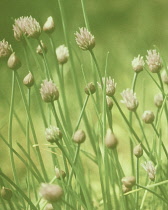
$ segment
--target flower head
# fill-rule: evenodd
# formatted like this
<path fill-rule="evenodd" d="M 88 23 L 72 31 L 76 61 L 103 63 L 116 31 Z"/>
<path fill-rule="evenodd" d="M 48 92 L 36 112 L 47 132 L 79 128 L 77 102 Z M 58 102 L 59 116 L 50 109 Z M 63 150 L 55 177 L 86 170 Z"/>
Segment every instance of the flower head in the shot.
<path fill-rule="evenodd" d="M 143 149 L 141 145 L 142 144 L 138 144 L 138 145 L 134 147 L 133 152 L 134 155 L 138 158 L 140 158 L 143 154 Z"/>
<path fill-rule="evenodd" d="M 50 18 L 49 16 L 43 26 L 43 31 L 47 33 L 52 33 L 54 31 L 55 27 L 54 21 L 52 17 L 50 15 Z"/>
<path fill-rule="evenodd" d="M 138 57 L 134 57 L 133 61 L 132 62 L 132 66 L 134 71 L 138 73 L 138 72 L 142 71 L 145 63 L 144 64 L 143 56 L 138 55 Z"/>
<path fill-rule="evenodd" d="M 39 37 L 41 33 L 41 29 L 40 25 L 36 20 L 34 17 L 33 19 L 31 15 L 30 17 L 26 16 L 28 17 L 21 17 L 17 19 L 16 18 L 13 26 L 14 34 L 14 36 L 16 40 L 21 41 L 24 37 L 25 36 L 34 38 L 38 38 Z"/>
<path fill-rule="evenodd" d="M 57 59 L 60 64 L 65 64 L 68 60 L 69 56 L 69 52 L 67 47 L 64 46 L 66 45 L 61 45 L 57 48 L 56 49 L 56 53 Z"/>
<path fill-rule="evenodd" d="M 164 83 L 167 84 L 168 84 L 168 76 L 166 70 L 164 70 L 161 74 L 161 78 Z"/>
<path fill-rule="evenodd" d="M 83 28 L 79 28 L 79 32 L 76 32 L 75 35 L 75 39 L 78 46 L 83 50 L 92 50 L 94 48 L 95 44 L 95 38 L 86 28 L 82 27 Z"/>
<path fill-rule="evenodd" d="M 57 142 L 58 140 L 62 138 L 62 133 L 59 128 L 55 127 L 57 126 L 52 126 L 50 125 L 47 129 L 46 127 L 45 133 L 47 141 L 51 143 Z"/>
<path fill-rule="evenodd" d="M 15 53 L 14 51 L 10 56 L 7 62 L 8 67 L 13 70 L 16 70 L 21 67 L 21 61 L 20 60 Z"/>
<path fill-rule="evenodd" d="M 0 40 L 0 59 L 3 58 L 8 58 L 11 54 L 13 51 L 12 46 L 11 48 L 11 44 L 10 46 L 7 41 L 6 42 L 4 38 L 1 42 Z"/>
<path fill-rule="evenodd" d="M 129 110 L 131 111 L 135 111 L 137 108 L 139 104 L 136 97 L 136 93 L 133 93 L 133 90 L 129 89 L 124 90 L 121 94 L 121 95 L 123 99 L 122 101 L 121 99 L 121 103 L 124 103 Z"/>
<path fill-rule="evenodd" d="M 92 83 L 94 82 L 89 82 L 91 83 L 88 83 L 84 89 L 84 90 L 87 95 L 94 94 L 96 92 L 96 88 L 94 84 Z"/>
<path fill-rule="evenodd" d="M 103 84 L 105 85 L 106 82 L 106 95 L 111 97 L 112 96 L 114 95 L 116 88 L 116 83 L 114 82 L 114 78 L 113 80 L 110 76 L 106 78 L 104 76 L 102 79 Z M 99 87 L 102 88 L 100 84 L 98 82 Z"/>
<path fill-rule="evenodd" d="M 123 185 L 125 185 L 125 187 L 130 188 L 131 188 L 135 185 L 136 181 L 135 177 L 133 176 L 125 176 L 127 177 L 123 177 L 121 181 L 122 181 Z"/>
<path fill-rule="evenodd" d="M 42 84 L 41 83 L 41 88 L 40 90 L 41 96 L 43 100 L 43 101 L 48 102 L 46 103 L 52 102 L 56 100 L 58 100 L 59 96 L 59 92 L 56 86 L 52 81 L 53 80 L 44 80 Z"/>
<path fill-rule="evenodd" d="M 155 179 L 156 170 L 153 163 L 154 162 L 148 161 L 143 164 L 141 164 L 144 169 L 148 174 L 150 180 L 154 181 Z"/>
<path fill-rule="evenodd" d="M 158 73 L 160 70 L 162 66 L 160 55 L 156 50 L 149 50 L 147 51 L 148 53 L 147 57 L 146 55 L 147 60 L 146 61 L 148 65 L 149 69 L 152 73 Z"/>
<path fill-rule="evenodd" d="M 80 144 L 84 142 L 86 138 L 85 132 L 84 131 L 80 129 L 81 130 L 77 130 L 74 135 L 73 137 L 73 141 L 78 144 Z"/>
<path fill-rule="evenodd" d="M 33 86 L 34 84 L 34 78 L 31 72 L 30 72 L 24 77 L 23 82 L 23 84 L 29 88 Z"/>
<path fill-rule="evenodd" d="M 60 200 L 63 195 L 63 191 L 61 187 L 58 185 L 52 184 L 42 183 L 40 189 L 40 193 L 42 197 L 46 200 L 50 202 L 55 202 L 59 200 Z"/>

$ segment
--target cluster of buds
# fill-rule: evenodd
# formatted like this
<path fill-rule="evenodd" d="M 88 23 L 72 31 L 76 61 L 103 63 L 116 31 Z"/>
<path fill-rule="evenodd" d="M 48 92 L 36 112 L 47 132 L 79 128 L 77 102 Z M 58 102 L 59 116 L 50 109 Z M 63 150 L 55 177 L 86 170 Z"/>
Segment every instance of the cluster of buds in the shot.
<path fill-rule="evenodd" d="M 128 110 L 132 111 L 136 111 L 137 108 L 139 104 L 136 97 L 136 93 L 133 93 L 133 90 L 129 89 L 124 90 L 121 94 L 121 95 L 123 99 L 122 101 L 121 99 L 121 103 L 124 103 L 128 109 Z"/>
<path fill-rule="evenodd" d="M 68 48 L 63 45 L 61 45 L 57 48 L 56 49 L 56 54 L 58 62 L 58 63 L 63 65 L 64 64 L 68 61 L 69 55 L 69 53 Z"/>
<path fill-rule="evenodd" d="M 0 59 L 8 58 L 11 54 L 13 52 L 13 48 L 12 50 L 11 44 L 10 46 L 7 41 L 6 42 L 4 38 L 1 42 L 0 40 Z"/>
<path fill-rule="evenodd" d="M 41 93 L 42 100 L 47 103 L 54 102 L 56 100 L 58 100 L 59 96 L 59 92 L 56 86 L 52 81 L 53 80 L 44 80 L 42 84 L 41 85 L 40 93 Z"/>
<path fill-rule="evenodd" d="M 20 41 L 24 39 L 24 35 L 25 36 L 33 38 L 37 38 L 39 37 L 41 33 L 41 29 L 40 25 L 37 21 L 36 19 L 31 16 L 29 17 L 21 17 L 17 19 L 16 18 L 13 26 L 14 36 L 17 41 Z"/>
<path fill-rule="evenodd" d="M 142 116 L 142 120 L 147 124 L 152 124 L 155 118 L 154 113 L 153 112 L 148 110 L 149 111 L 145 111 Z"/>
<path fill-rule="evenodd" d="M 132 190 L 132 187 L 136 184 L 136 180 L 134 176 L 126 176 L 128 177 L 123 177 L 121 181 L 122 181 L 123 185 L 122 186 L 123 192 L 126 193 Z"/>
<path fill-rule="evenodd" d="M 118 144 L 118 140 L 110 128 L 108 128 L 106 133 L 105 140 L 105 144 L 109 149 L 113 149 L 116 148 L 117 144 Z"/>
<path fill-rule="evenodd" d="M 43 198 L 43 199 L 48 200 L 46 201 L 53 203 L 51 202 L 55 202 L 59 200 L 60 200 L 63 195 L 63 189 L 58 185 L 52 184 L 42 183 L 40 189 L 40 193 Z"/>
<path fill-rule="evenodd" d="M 145 61 L 144 63 L 143 56 L 138 55 L 138 57 L 134 57 L 133 61 L 132 62 L 132 67 L 135 72 L 138 73 L 142 71 L 144 67 Z"/>
<path fill-rule="evenodd" d="M 57 126 L 51 126 L 51 125 L 47 128 L 46 128 L 45 132 L 46 138 L 48 142 L 52 143 L 56 142 L 62 138 L 62 133 L 59 128 L 55 127 Z"/>
<path fill-rule="evenodd" d="M 76 42 L 79 47 L 83 50 L 92 50 L 94 48 L 95 44 L 95 38 L 86 28 L 82 27 L 83 28 L 79 28 L 79 32 L 76 32 L 75 35 Z"/>
<path fill-rule="evenodd" d="M 76 131 L 73 136 L 73 140 L 75 143 L 80 144 L 84 142 L 86 138 L 85 132 L 82 130 L 80 129 Z"/>
<path fill-rule="evenodd" d="M 149 161 L 147 163 L 146 161 L 143 165 L 142 163 L 142 166 L 144 169 L 148 174 L 149 179 L 152 181 L 154 181 L 155 180 L 156 170 L 154 166 L 153 162 Z"/>
<path fill-rule="evenodd" d="M 36 49 L 36 53 L 40 55 L 43 55 L 43 53 L 47 53 L 47 48 L 45 44 L 44 44 L 42 40 L 40 40 L 40 44 L 38 45 Z"/>

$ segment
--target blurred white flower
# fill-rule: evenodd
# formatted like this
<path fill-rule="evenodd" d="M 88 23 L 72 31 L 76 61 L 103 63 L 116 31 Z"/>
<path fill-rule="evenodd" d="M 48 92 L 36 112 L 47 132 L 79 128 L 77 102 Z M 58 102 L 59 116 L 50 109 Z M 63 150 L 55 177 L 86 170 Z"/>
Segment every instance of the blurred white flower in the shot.
<path fill-rule="evenodd" d="M 11 44 L 10 46 L 7 41 L 6 42 L 4 38 L 1 42 L 0 40 L 0 59 L 3 58 L 8 58 L 11 54 L 13 51 L 12 46 L 11 48 Z"/>
<path fill-rule="evenodd" d="M 60 64 L 65 64 L 68 60 L 69 56 L 69 52 L 67 47 L 64 46 L 66 45 L 61 45 L 57 48 L 56 49 L 56 53 L 57 59 Z"/>
<path fill-rule="evenodd" d="M 148 55 L 146 56 L 147 60 L 146 61 L 148 65 L 149 69 L 152 73 L 158 73 L 161 69 L 162 65 L 160 55 L 156 50 L 149 50 L 147 51 Z"/>
<path fill-rule="evenodd" d="M 121 95 L 123 99 L 122 101 L 121 99 L 121 103 L 125 104 L 127 108 L 131 111 L 135 111 L 137 108 L 139 104 L 136 97 L 136 93 L 135 92 L 134 94 L 132 89 L 128 89 L 124 90 L 121 94 Z"/>
<path fill-rule="evenodd" d="M 138 57 L 134 57 L 134 59 L 132 61 L 132 66 L 134 71 L 138 73 L 139 72 L 143 70 L 144 66 L 145 62 L 144 64 L 143 56 L 138 55 Z"/>
<path fill-rule="evenodd" d="M 156 170 L 153 163 L 154 162 L 148 161 L 143 164 L 141 164 L 144 169 L 148 174 L 150 180 L 154 181 L 155 179 Z"/>

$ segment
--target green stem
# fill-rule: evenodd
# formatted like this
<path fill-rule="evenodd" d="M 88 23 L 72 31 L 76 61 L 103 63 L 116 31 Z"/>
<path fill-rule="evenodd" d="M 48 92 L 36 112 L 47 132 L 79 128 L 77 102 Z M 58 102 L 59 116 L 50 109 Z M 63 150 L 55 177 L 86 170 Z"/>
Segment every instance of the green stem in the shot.
<path fill-rule="evenodd" d="M 23 100 L 27 114 L 29 121 L 32 132 L 32 133 L 34 140 L 35 144 L 38 144 L 37 135 L 36 137 L 35 129 L 33 123 L 32 118 L 30 114 L 29 108 L 27 102 L 24 92 L 22 85 L 20 81 L 20 79 L 18 74 L 16 71 L 16 75 L 18 84 Z M 47 182 L 48 178 L 45 168 L 41 154 L 39 147 L 36 147 L 36 149 L 39 161 L 44 177 Z"/>
<path fill-rule="evenodd" d="M 138 185 L 139 183 L 139 158 L 137 158 L 136 169 L 136 181 Z M 139 197 L 139 191 L 137 191 L 136 194 L 136 203 L 135 201 L 136 205 L 136 210 L 140 209 L 139 208 L 139 203 L 138 205 Z M 140 188 L 138 186 L 137 185 L 136 189 Z"/>

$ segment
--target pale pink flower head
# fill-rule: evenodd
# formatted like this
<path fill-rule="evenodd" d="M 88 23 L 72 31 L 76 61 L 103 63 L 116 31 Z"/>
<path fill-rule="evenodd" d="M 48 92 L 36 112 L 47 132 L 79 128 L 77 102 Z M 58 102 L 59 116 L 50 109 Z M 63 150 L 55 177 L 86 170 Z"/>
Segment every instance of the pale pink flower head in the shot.
<path fill-rule="evenodd" d="M 3 58 L 1 59 L 6 58 L 7 58 L 12 54 L 13 50 L 11 46 L 12 45 L 9 45 L 7 41 L 6 42 L 4 38 L 1 42 L 0 40 L 0 59 Z"/>
<path fill-rule="evenodd" d="M 121 99 L 121 103 L 125 104 L 128 109 L 128 110 L 132 111 L 136 111 L 137 108 L 139 104 L 136 97 L 136 93 L 134 93 L 132 89 L 128 89 L 124 90 L 121 94 L 121 95 L 123 99 L 122 101 Z"/>
<path fill-rule="evenodd" d="M 59 96 L 59 92 L 56 86 L 52 81 L 53 80 L 44 80 L 42 84 L 41 83 L 41 88 L 40 90 L 41 96 L 44 102 L 48 103 L 53 102 L 56 100 L 58 100 Z"/>
<path fill-rule="evenodd" d="M 104 76 L 102 79 L 103 84 L 106 85 L 106 95 L 110 97 L 114 95 L 116 88 L 116 84 L 114 80 L 114 78 L 113 80 L 110 76 L 105 78 Z M 97 83 L 100 88 L 102 88 L 101 84 L 98 82 Z"/>
<path fill-rule="evenodd" d="M 144 64 L 143 56 L 138 55 L 138 57 L 134 57 L 133 61 L 132 59 L 132 64 L 133 70 L 137 73 L 141 72 L 143 70 L 144 66 L 145 62 Z"/>
<path fill-rule="evenodd" d="M 86 28 L 82 27 L 83 28 L 79 28 L 79 32 L 76 32 L 75 35 L 75 39 L 78 46 L 83 50 L 92 50 L 94 48 L 95 44 L 95 38 Z"/>
<path fill-rule="evenodd" d="M 36 19 L 31 16 L 30 17 L 26 16 L 28 17 L 21 17 L 17 19 L 16 18 L 13 26 L 14 36 L 17 41 L 20 41 L 24 39 L 24 35 L 25 36 L 33 38 L 37 38 L 39 37 L 41 33 L 41 29 L 40 25 L 37 21 Z"/>
<path fill-rule="evenodd" d="M 55 202 L 59 200 L 60 200 L 63 195 L 63 189 L 58 185 L 52 184 L 42 183 L 40 189 L 40 194 L 43 198 L 44 199 L 50 202 Z"/>
<path fill-rule="evenodd" d="M 52 143 L 56 142 L 62 138 L 62 133 L 59 128 L 58 128 L 55 126 L 50 125 L 48 128 L 46 128 L 45 132 L 46 138 L 48 142 Z"/>
<path fill-rule="evenodd" d="M 156 170 L 153 163 L 154 162 L 148 161 L 143 164 L 141 164 L 144 169 L 148 174 L 150 180 L 154 181 L 155 180 Z"/>
<path fill-rule="evenodd" d="M 146 61 L 148 65 L 149 69 L 152 73 L 159 73 L 161 69 L 162 65 L 161 58 L 160 59 L 160 54 L 156 52 L 158 51 L 154 50 L 149 50 L 147 51 L 148 55 L 146 57 L 147 60 Z"/>

